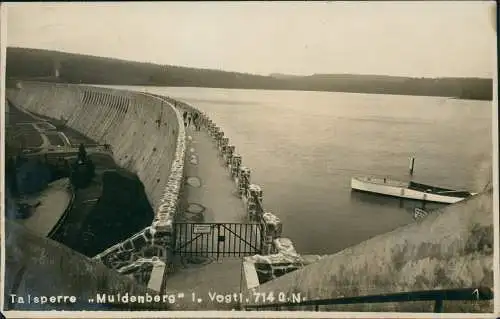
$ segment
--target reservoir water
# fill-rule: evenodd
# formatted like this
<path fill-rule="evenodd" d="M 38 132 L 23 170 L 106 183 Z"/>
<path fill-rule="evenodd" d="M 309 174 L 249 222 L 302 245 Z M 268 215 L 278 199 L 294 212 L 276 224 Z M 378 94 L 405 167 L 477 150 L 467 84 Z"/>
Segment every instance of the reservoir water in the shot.
<path fill-rule="evenodd" d="M 243 164 L 252 169 L 252 181 L 262 186 L 264 193 L 264 207 L 279 216 L 283 223 L 284 236 L 293 241 L 299 254 L 330 254 L 413 221 L 412 215 L 414 207 L 421 207 L 423 203 L 351 192 L 350 177 L 360 175 L 376 175 L 409 180 L 408 167 L 410 156 L 416 157 L 413 177 L 414 181 L 476 192 L 483 187 L 485 172 L 491 164 L 492 134 L 492 104 L 488 101 L 476 101 L 434 97 L 381 95 L 323 92 L 248 90 L 199 88 L 147 87 L 127 87 L 122 88 L 171 96 L 191 104 L 206 112 L 223 130 L 243 159 Z M 427 209 L 443 207 L 438 204 L 426 204 Z"/>

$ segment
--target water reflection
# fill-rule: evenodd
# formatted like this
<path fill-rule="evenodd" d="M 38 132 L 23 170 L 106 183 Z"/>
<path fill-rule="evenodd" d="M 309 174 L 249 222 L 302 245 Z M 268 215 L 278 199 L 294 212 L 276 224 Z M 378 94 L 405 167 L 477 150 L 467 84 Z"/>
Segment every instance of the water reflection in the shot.
<path fill-rule="evenodd" d="M 373 206 L 392 208 L 398 208 L 408 214 L 413 215 L 415 208 L 419 208 L 428 211 L 432 211 L 444 208 L 447 204 L 436 203 L 432 202 L 426 202 L 418 200 L 398 198 L 396 197 L 353 190 L 350 193 L 350 201 L 354 202 L 358 205 L 368 206 L 375 207 Z"/>

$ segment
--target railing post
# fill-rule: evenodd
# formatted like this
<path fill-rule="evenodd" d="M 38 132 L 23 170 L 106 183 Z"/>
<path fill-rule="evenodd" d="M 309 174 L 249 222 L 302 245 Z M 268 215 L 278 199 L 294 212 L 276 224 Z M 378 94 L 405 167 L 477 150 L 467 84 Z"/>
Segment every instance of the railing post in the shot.
<path fill-rule="evenodd" d="M 256 218 L 259 213 L 260 207 L 259 203 L 263 202 L 262 201 L 262 197 L 263 193 L 259 185 L 254 184 L 250 184 L 248 188 L 249 195 L 247 203 L 247 212 L 250 219 L 251 220 L 256 220 Z"/>
<path fill-rule="evenodd" d="M 218 136 L 218 131 L 219 129 L 215 124 L 214 122 L 213 127 L 212 134 L 211 136 L 216 140 Z"/>
<path fill-rule="evenodd" d="M 435 301 L 434 308 L 434 312 L 437 313 L 442 313 L 443 311 L 444 306 L 443 301 L 442 299 L 436 299 Z"/>
<path fill-rule="evenodd" d="M 233 178 L 238 177 L 240 165 L 241 165 L 242 159 L 240 155 L 236 154 L 232 156 L 231 170 L 231 174 Z"/>
<path fill-rule="evenodd" d="M 216 140 L 218 139 L 219 133 L 220 128 L 214 124 L 212 133 L 212 137 Z"/>
<path fill-rule="evenodd" d="M 217 140 L 217 146 L 219 149 L 220 152 L 220 148 L 222 144 L 222 141 L 224 137 L 224 132 L 221 130 L 218 131 Z"/>
<path fill-rule="evenodd" d="M 208 125 L 207 123 L 208 131 L 209 135 L 212 137 L 213 137 L 214 131 L 214 123 L 210 120 L 208 120 Z"/>
<path fill-rule="evenodd" d="M 225 165 L 228 166 L 232 163 L 233 154 L 235 150 L 235 146 L 233 145 L 227 145 L 226 148 L 226 152 Z"/>
<path fill-rule="evenodd" d="M 239 195 L 243 197 L 243 196 L 247 197 L 248 187 L 250 183 L 251 172 L 249 168 L 242 166 L 240 166 L 238 185 Z"/>
<path fill-rule="evenodd" d="M 215 125 L 215 122 L 214 124 L 212 133 L 212 137 L 216 140 L 217 140 L 219 131 L 219 127 Z"/>
<path fill-rule="evenodd" d="M 221 136 L 223 136 L 223 133 L 221 129 L 217 125 L 215 133 L 215 138 L 217 143 L 217 147 L 219 147 L 219 143 L 220 143 Z"/>
<path fill-rule="evenodd" d="M 217 254 L 216 252 L 217 256 L 217 260 L 219 260 L 220 247 L 220 243 L 219 239 L 220 235 L 220 224 L 217 224 Z"/>
<path fill-rule="evenodd" d="M 264 242 L 264 246 L 262 250 L 262 254 L 265 255 L 273 254 L 275 249 L 273 244 L 274 240 L 281 237 L 282 231 L 282 224 L 279 218 L 275 215 L 270 212 L 265 212 L 262 216 L 261 221 L 264 225 L 262 228 L 266 231 L 262 235 Z"/>
<path fill-rule="evenodd" d="M 217 125 L 216 130 L 215 138 L 217 142 L 217 146 L 219 146 L 220 140 L 222 135 L 223 137 L 224 133 L 223 133 L 221 128 L 218 126 Z"/>
<path fill-rule="evenodd" d="M 220 152 L 223 157 L 226 152 L 227 147 L 229 143 L 229 141 L 228 137 L 222 137 L 220 148 Z"/>

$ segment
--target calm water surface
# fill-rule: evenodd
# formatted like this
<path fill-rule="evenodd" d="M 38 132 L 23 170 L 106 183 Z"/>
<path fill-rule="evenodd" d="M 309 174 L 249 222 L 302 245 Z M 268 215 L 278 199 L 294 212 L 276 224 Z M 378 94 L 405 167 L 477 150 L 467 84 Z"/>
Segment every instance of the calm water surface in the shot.
<path fill-rule="evenodd" d="M 125 87 L 130 89 L 171 96 L 191 104 L 206 112 L 220 126 L 242 156 L 244 165 L 251 168 L 253 182 L 262 186 L 264 193 L 264 206 L 283 220 L 284 236 L 291 238 L 300 253 L 321 254 L 332 253 L 403 225 L 413 222 L 412 215 L 413 207 L 421 207 L 422 203 L 351 192 L 350 177 L 360 175 L 378 175 L 408 180 L 409 157 L 416 156 L 414 181 L 475 191 L 482 186 L 477 176 L 478 170 L 491 160 L 491 131 L 492 111 L 491 102 L 459 100 L 446 98 L 317 92 L 219 89 L 197 88 Z M 426 208 L 440 208 L 439 204 L 427 204 Z"/>

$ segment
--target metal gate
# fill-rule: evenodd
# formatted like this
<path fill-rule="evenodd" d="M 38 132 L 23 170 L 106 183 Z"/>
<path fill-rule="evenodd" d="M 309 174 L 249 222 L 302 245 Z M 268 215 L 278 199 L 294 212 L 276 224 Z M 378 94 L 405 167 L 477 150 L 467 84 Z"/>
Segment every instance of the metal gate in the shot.
<path fill-rule="evenodd" d="M 260 254 L 262 250 L 263 239 L 261 233 L 261 225 L 257 223 L 189 223 L 182 222 L 178 223 L 174 223 L 174 232 L 175 236 L 174 253 L 178 255 L 193 255 L 210 257 L 214 256 L 218 257 L 239 257 Z"/>

